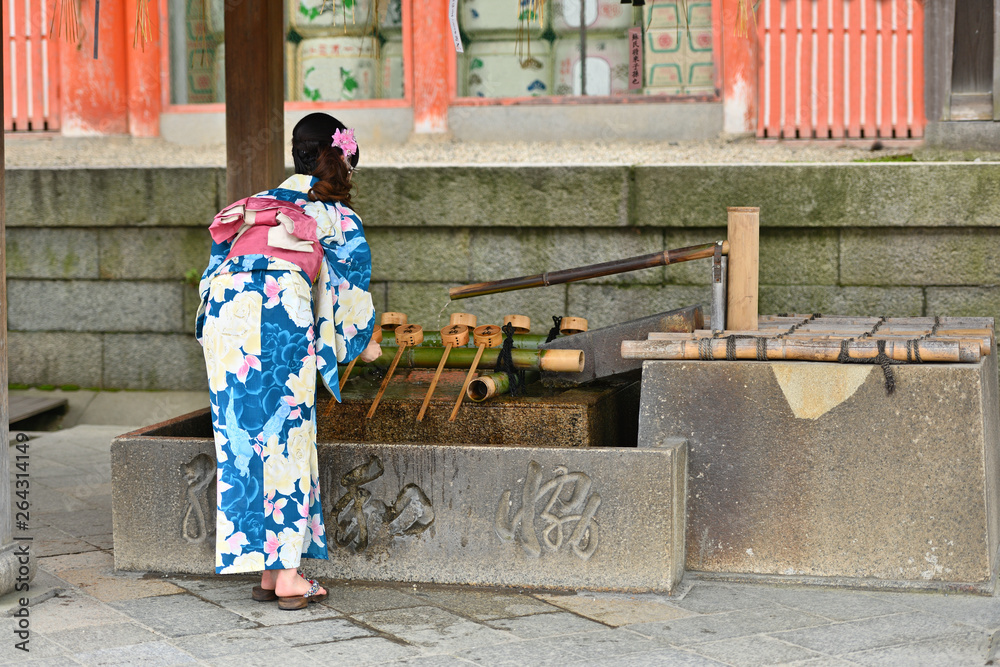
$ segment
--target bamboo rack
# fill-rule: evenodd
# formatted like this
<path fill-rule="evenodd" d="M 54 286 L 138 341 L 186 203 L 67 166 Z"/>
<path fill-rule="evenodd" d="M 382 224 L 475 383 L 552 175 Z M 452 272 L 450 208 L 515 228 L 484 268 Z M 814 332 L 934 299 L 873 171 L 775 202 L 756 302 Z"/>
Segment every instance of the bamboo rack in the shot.
<path fill-rule="evenodd" d="M 915 361 L 914 346 L 922 360 L 928 362 L 977 363 L 982 357 L 980 340 L 880 340 L 868 339 L 846 341 L 847 356 L 854 361 L 876 361 L 879 343 L 884 343 L 886 356 L 893 361 Z M 728 342 L 725 337 L 704 339 L 671 340 L 623 341 L 621 351 L 623 359 L 662 360 L 698 360 L 706 358 L 717 360 L 726 360 Z M 843 340 L 765 338 L 767 345 L 764 356 L 766 360 L 790 360 L 835 362 L 840 360 Z M 759 360 L 758 338 L 747 337 L 733 341 L 733 357 L 739 360 Z"/>
<path fill-rule="evenodd" d="M 908 341 L 920 338 L 920 330 L 907 332 L 896 330 L 883 333 L 886 329 L 880 329 L 878 333 L 862 339 L 858 339 L 860 334 L 853 332 L 822 330 L 798 330 L 792 333 L 773 332 L 782 338 L 769 337 L 766 331 L 727 331 L 720 337 L 723 341 L 727 336 L 753 336 L 767 340 L 767 345 L 771 346 L 781 341 L 829 341 L 838 343 L 842 340 L 891 341 L 904 344 Z M 980 356 L 988 356 L 992 349 L 992 339 L 990 330 L 973 330 L 969 329 L 953 335 L 938 331 L 933 338 L 924 339 L 920 342 L 960 342 L 979 345 Z M 714 331 L 700 330 L 692 333 L 675 333 L 651 332 L 647 338 L 651 341 L 698 341 L 714 338 Z"/>

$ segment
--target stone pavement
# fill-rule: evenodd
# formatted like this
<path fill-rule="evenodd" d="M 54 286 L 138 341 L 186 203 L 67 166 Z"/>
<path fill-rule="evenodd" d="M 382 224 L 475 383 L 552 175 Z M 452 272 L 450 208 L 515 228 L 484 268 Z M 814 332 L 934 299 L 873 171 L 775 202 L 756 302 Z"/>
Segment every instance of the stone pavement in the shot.
<path fill-rule="evenodd" d="M 30 587 L 30 653 L 15 649 L 16 593 L 0 599 L 0 663 L 47 665 L 229 665 L 300 664 L 363 665 L 392 663 L 398 665 L 777 665 L 984 665 L 993 633 L 1000 627 L 1000 599 L 960 595 L 870 592 L 712 582 L 689 576 L 678 595 L 547 594 L 451 587 L 327 582 L 329 599 L 304 611 L 282 612 L 273 604 L 250 601 L 251 580 L 228 577 L 187 578 L 113 571 L 109 445 L 112 437 L 133 427 L 81 424 L 61 431 L 37 435 L 29 444 L 32 549 L 37 557 L 37 574 Z"/>

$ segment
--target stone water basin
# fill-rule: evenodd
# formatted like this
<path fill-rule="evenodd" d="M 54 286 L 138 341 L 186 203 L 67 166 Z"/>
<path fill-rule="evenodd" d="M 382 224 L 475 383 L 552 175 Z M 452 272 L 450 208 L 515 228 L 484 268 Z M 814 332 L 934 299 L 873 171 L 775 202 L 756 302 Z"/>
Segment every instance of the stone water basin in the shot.
<path fill-rule="evenodd" d="M 407 369 L 394 377 L 372 421 L 365 418 L 380 379 L 360 373 L 345 385 L 344 401 L 328 411 L 330 397 L 317 398 L 319 467 L 329 560 L 303 560 L 303 570 L 320 578 L 511 586 L 536 588 L 670 592 L 683 573 L 687 444 L 683 439 L 637 444 L 639 386 L 635 382 L 560 389 L 531 384 L 525 396 L 464 403 L 455 422 L 447 422 L 465 372 L 444 373 L 422 424 L 415 419 L 433 372 Z M 207 409 L 122 435 L 111 444 L 115 559 L 116 569 L 207 575 L 214 571 L 215 519 L 215 459 L 210 416 Z"/>

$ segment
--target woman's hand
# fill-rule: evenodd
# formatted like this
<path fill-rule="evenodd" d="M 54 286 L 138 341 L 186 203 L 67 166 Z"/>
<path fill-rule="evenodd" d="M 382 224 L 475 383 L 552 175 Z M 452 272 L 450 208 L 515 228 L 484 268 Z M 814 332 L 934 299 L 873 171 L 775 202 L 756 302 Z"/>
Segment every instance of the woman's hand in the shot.
<path fill-rule="evenodd" d="M 380 344 L 372 340 L 360 354 L 359 356 L 362 361 L 369 363 L 379 358 L 382 354 L 382 352 Z"/>

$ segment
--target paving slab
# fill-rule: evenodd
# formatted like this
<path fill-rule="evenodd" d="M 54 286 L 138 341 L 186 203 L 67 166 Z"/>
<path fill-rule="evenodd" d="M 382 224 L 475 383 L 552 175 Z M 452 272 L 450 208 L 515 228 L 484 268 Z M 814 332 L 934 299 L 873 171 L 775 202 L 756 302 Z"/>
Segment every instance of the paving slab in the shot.
<path fill-rule="evenodd" d="M 574 613 L 597 621 L 607 626 L 617 627 L 625 625 L 670 620 L 690 616 L 694 613 L 666 603 L 644 600 L 612 598 L 582 594 L 574 596 L 538 595 L 543 599 L 557 606 L 568 610 Z"/>
<path fill-rule="evenodd" d="M 478 621 L 515 617 L 557 611 L 552 605 L 528 595 L 502 593 L 497 591 L 477 590 L 446 589 L 442 590 L 420 591 L 413 596 L 422 600 L 427 604 L 432 604 L 446 608 Z"/>
<path fill-rule="evenodd" d="M 889 594 L 883 598 L 886 602 L 907 609 L 919 610 L 941 616 L 951 621 L 965 624 L 992 631 L 1000 628 L 1000 597 L 986 597 L 955 594 L 943 595 L 917 595 Z"/>
<path fill-rule="evenodd" d="M 241 598 L 217 601 L 224 608 L 263 626 L 272 626 L 335 618 L 343 615 L 339 610 L 319 604 L 310 604 L 305 610 L 295 610 L 295 614 L 279 608 L 276 601 L 272 602 L 258 602 L 249 598 L 249 589 L 244 589 Z"/>
<path fill-rule="evenodd" d="M 939 595 L 902 595 L 898 600 L 884 594 L 872 595 L 860 591 L 791 587 L 775 587 L 759 586 L 753 588 L 752 594 L 756 599 L 803 611 L 808 613 L 835 621 L 846 621 L 904 612 L 915 608 L 904 603 L 905 600 L 926 597 L 930 600 L 939 601 L 948 597 Z M 976 598 L 975 607 L 981 609 L 986 598 Z M 970 596 L 958 596 L 969 601 Z M 1000 616 L 996 621 L 1000 625 Z"/>
<path fill-rule="evenodd" d="M 60 571 L 59 577 L 77 587 L 102 602 L 115 602 L 150 597 L 183 593 L 184 589 L 165 581 L 143 578 L 133 573 L 115 574 L 111 565 L 105 567 L 72 569 Z"/>
<path fill-rule="evenodd" d="M 239 615 L 187 594 L 172 595 L 151 597 L 113 603 L 109 605 L 126 616 L 168 637 L 176 637 L 254 627 L 256 624 Z"/>
<path fill-rule="evenodd" d="M 288 644 L 257 629 L 243 629 L 210 634 L 201 634 L 175 639 L 170 643 L 199 660 L 211 661 L 218 657 L 238 655 L 243 656 L 273 649 L 289 649 Z"/>
<path fill-rule="evenodd" d="M 946 665 L 950 667 L 978 667 L 984 664 L 988 649 L 989 636 L 984 633 L 971 633 L 967 635 L 962 635 L 903 645 L 846 654 L 844 658 L 860 665 L 883 667 L 940 667 Z"/>
<path fill-rule="evenodd" d="M 373 586 L 355 582 L 344 582 L 339 585 L 328 587 L 328 598 L 321 603 L 348 614 L 354 614 L 366 612 L 422 606 L 427 602 L 409 592 L 410 586 L 406 586 L 404 590 L 386 584 Z"/>
<path fill-rule="evenodd" d="M 478 665 L 504 667 L 520 667 L 524 665 L 543 667 L 563 665 L 581 661 L 582 657 L 563 642 L 558 642 L 551 639 L 538 639 L 534 640 L 511 642 L 473 648 L 455 654 L 460 658 Z"/>
<path fill-rule="evenodd" d="M 666 665 L 681 667 L 722 667 L 726 664 L 699 655 L 690 653 L 680 649 L 662 649 L 657 651 L 632 655 L 628 655 L 614 661 L 616 666 L 621 665 L 627 667 L 650 667 Z M 603 658 L 575 663 L 578 667 L 600 667 L 608 664 L 607 659 Z"/>
<path fill-rule="evenodd" d="M 413 608 L 353 615 L 357 620 L 384 633 L 398 637 L 415 646 L 435 652 L 445 652 L 452 653 L 473 647 L 508 642 L 515 638 L 512 634 L 490 628 L 468 620 L 450 612 L 434 607 L 417 607 Z"/>
<path fill-rule="evenodd" d="M 683 646 L 718 640 L 813 626 L 830 624 L 827 619 L 780 607 L 758 609 L 746 609 L 737 611 L 706 615 L 693 616 L 672 621 L 641 624 L 628 627 L 633 631 L 674 646 Z"/>
<path fill-rule="evenodd" d="M 55 642 L 67 651 L 74 653 L 92 651 L 95 647 L 112 648 L 123 646 L 131 646 L 149 642 L 162 641 L 163 637 L 136 623 L 127 622 L 93 626 L 71 630 L 51 632 L 45 635 L 46 639 Z"/>
<path fill-rule="evenodd" d="M 59 644 L 39 633 L 32 633 L 27 646 L 29 650 L 27 653 L 18 649 L 14 645 L 13 625 L 8 619 L 4 619 L 3 626 L 5 641 L 0 642 L 0 664 L 19 664 L 31 660 L 43 658 L 56 658 L 65 654 L 66 650 Z"/>
<path fill-rule="evenodd" d="M 275 665 L 304 665 L 309 662 L 309 658 L 302 651 L 286 646 L 280 649 L 267 649 L 252 653 L 217 657 L 212 659 L 210 664 L 214 667 L 275 667 Z"/>
<path fill-rule="evenodd" d="M 71 657 L 84 665 L 99 665 L 103 667 L 133 666 L 138 665 L 145 667 L 170 667 L 174 665 L 182 665 L 197 664 L 195 658 L 166 642 L 162 640 L 138 645 L 103 649 L 77 653 Z"/>
<path fill-rule="evenodd" d="M 754 636 L 704 643 L 689 647 L 689 650 L 698 654 L 735 667 L 760 667 L 809 660 L 823 656 L 817 652 L 784 642 L 765 635 Z"/>
<path fill-rule="evenodd" d="M 566 612 L 557 612 L 512 618 L 498 619 L 487 622 L 488 627 L 509 632 L 519 638 L 528 640 L 602 630 L 606 629 L 606 625 Z"/>
<path fill-rule="evenodd" d="M 310 660 L 319 664 L 326 664 L 347 667 L 381 664 L 420 655 L 420 651 L 416 648 L 380 637 L 364 637 L 355 639 L 303 646 L 297 649 Z"/>
<path fill-rule="evenodd" d="M 682 609 L 702 614 L 722 612 L 753 608 L 764 606 L 774 606 L 774 604 L 766 602 L 756 596 L 756 587 L 745 585 L 732 585 L 709 581 L 698 581 L 682 598 L 671 603 Z"/>
<path fill-rule="evenodd" d="M 31 609 L 31 629 L 43 634 L 86 627 L 129 622 L 130 618 L 76 589 L 68 589 L 64 593 L 48 599 Z"/>
<path fill-rule="evenodd" d="M 369 636 L 375 634 L 370 630 L 362 627 L 346 619 L 333 619 L 313 620 L 299 619 L 303 622 L 286 625 L 278 625 L 263 629 L 262 632 L 291 646 L 302 646 L 326 643 Z M 292 612 L 285 611 L 286 615 L 295 616 Z"/>
<path fill-rule="evenodd" d="M 777 639 L 833 656 L 844 656 L 849 653 L 894 646 L 917 641 L 968 635 L 973 628 L 958 623 L 943 621 L 941 617 L 923 612 L 911 612 L 874 618 L 771 633 Z"/>

